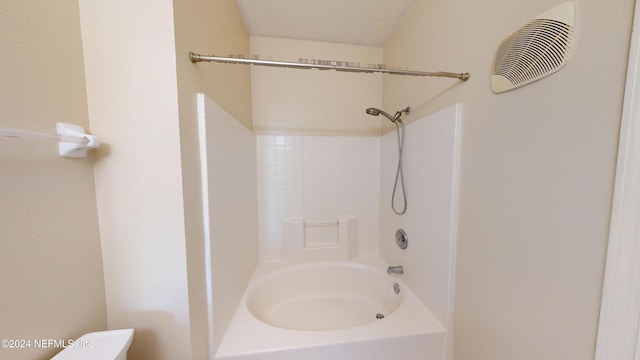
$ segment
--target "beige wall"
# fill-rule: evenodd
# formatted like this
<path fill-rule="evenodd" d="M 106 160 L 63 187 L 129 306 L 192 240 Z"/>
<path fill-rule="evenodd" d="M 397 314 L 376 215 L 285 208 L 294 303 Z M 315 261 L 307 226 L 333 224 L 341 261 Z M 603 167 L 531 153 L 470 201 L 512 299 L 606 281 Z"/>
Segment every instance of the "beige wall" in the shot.
<path fill-rule="evenodd" d="M 106 329 L 105 299 L 91 156 L 85 159 L 68 159 L 59 157 L 56 143 L 0 138 L 0 339 L 75 339 L 84 333 Z M 55 133 L 56 122 L 68 122 L 88 128 L 88 121 L 78 8 L 77 1 L 36 1 L 8 0 L 0 2 L 0 120 L 0 126 Z M 0 349 L 0 359 L 49 359 L 60 348 L 37 348 L 32 344 L 32 348 L 15 350 Z"/>
<path fill-rule="evenodd" d="M 107 144 L 98 151 L 94 168 L 104 267 L 109 328 L 133 327 L 137 331 L 129 353 L 130 360 L 151 359 L 192 359 L 191 340 L 183 193 L 175 50 L 172 1 L 123 0 L 103 2 L 80 0 L 80 10 L 91 130 Z"/>
<path fill-rule="evenodd" d="M 185 128 L 185 122 L 189 127 L 196 128 L 195 111 L 195 94 L 199 92 L 204 93 L 249 129 L 252 129 L 251 106 L 251 84 L 249 67 L 230 64 L 210 63 L 192 64 L 187 56 L 189 52 L 210 55 L 228 56 L 242 54 L 249 55 L 249 37 L 239 10 L 235 0 L 220 0 L 212 1 L 200 0 L 182 1 L 174 0 L 175 36 L 180 105 L 181 127 Z"/>
<path fill-rule="evenodd" d="M 633 3 L 629 0 L 606 2 L 595 0 L 576 0 L 577 23 L 570 61 L 564 69 L 552 76 L 520 89 L 499 95 L 491 93 L 489 79 L 493 54 L 502 39 L 534 16 L 559 3 L 551 0 L 522 1 L 500 0 L 481 2 L 454 0 L 416 0 L 408 15 L 397 29 L 385 47 L 385 63 L 425 70 L 470 71 L 471 79 L 466 83 L 448 79 L 385 78 L 385 107 L 392 108 L 410 105 L 415 109 L 409 121 L 456 102 L 463 103 L 462 158 L 454 338 L 455 360 L 476 360 L 593 359 L 594 353 L 625 71 Z"/>
<path fill-rule="evenodd" d="M 235 0 L 210 0 L 178 1 L 173 3 L 174 8 L 176 65 L 177 73 L 180 126 L 182 173 L 189 289 L 191 339 L 194 359 L 205 359 L 208 353 L 207 302 L 204 255 L 202 201 L 200 174 L 200 157 L 198 143 L 198 123 L 196 101 L 196 93 L 203 93 L 249 129 L 252 129 L 250 67 L 226 64 L 206 63 L 192 64 L 187 56 L 190 51 L 202 54 L 213 54 L 225 56 L 232 54 L 249 54 L 249 38 Z M 247 280 L 241 277 L 233 279 L 240 285 Z M 233 313 L 234 308 L 225 310 Z"/>
<path fill-rule="evenodd" d="M 363 74 L 331 71 L 309 70 L 294 70 L 285 68 L 263 67 L 256 66 L 251 68 L 253 123 L 255 131 L 259 133 L 284 134 L 339 135 L 379 135 L 381 120 L 366 114 L 365 109 L 369 107 L 381 107 L 382 99 L 382 76 L 378 74 Z M 358 62 L 363 66 L 382 63 L 382 48 L 311 41 L 257 37 L 251 37 L 251 52 L 267 59 L 297 62 L 301 58 Z"/>

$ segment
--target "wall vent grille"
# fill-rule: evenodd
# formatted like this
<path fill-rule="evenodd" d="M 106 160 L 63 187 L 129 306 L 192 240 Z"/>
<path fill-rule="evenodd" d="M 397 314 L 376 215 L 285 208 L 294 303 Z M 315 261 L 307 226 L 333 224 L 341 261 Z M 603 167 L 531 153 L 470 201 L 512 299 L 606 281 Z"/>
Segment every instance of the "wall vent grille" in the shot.
<path fill-rule="evenodd" d="M 574 25 L 574 2 L 565 2 L 530 21 L 503 41 L 498 48 L 494 57 L 493 70 L 491 80 L 492 89 L 496 94 L 520 87 L 540 79 L 558 71 L 567 63 L 573 35 Z"/>

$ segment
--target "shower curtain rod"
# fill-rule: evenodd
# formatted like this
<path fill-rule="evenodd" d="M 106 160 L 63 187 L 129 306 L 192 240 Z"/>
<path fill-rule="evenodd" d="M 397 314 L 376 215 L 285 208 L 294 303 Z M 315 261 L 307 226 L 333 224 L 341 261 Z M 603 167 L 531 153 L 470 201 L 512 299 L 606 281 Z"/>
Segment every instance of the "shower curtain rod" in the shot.
<path fill-rule="evenodd" d="M 465 81 L 469 79 L 470 73 L 436 72 L 429 72 L 408 70 L 390 69 L 383 65 L 379 65 L 375 67 L 367 67 L 355 66 L 354 63 L 337 61 L 302 59 L 298 62 L 292 62 L 256 59 L 255 58 L 249 59 L 237 57 L 221 57 L 213 55 L 202 55 L 189 52 L 189 58 L 193 63 L 204 62 L 212 62 L 267 66 L 305 69 L 309 69 L 313 68 L 323 70 L 333 70 L 346 72 L 365 73 L 381 73 L 397 75 L 422 76 L 437 77 L 456 78 Z"/>

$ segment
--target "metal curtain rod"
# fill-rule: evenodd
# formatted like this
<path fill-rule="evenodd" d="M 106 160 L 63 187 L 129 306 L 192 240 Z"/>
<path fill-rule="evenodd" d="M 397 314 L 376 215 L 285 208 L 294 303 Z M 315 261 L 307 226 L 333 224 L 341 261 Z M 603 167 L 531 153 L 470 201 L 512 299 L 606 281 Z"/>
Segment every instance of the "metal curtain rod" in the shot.
<path fill-rule="evenodd" d="M 191 52 L 189 54 L 190 59 L 193 63 L 204 62 L 212 62 L 267 66 L 306 69 L 313 68 L 323 70 L 333 70 L 346 72 L 367 73 L 381 73 L 397 75 L 422 76 L 456 78 L 465 81 L 469 79 L 470 73 L 436 72 L 430 72 L 407 70 L 390 69 L 383 65 L 379 65 L 375 67 L 363 67 L 354 65 L 353 63 L 340 61 L 314 60 L 301 59 L 301 62 L 292 62 L 268 60 L 239 58 L 237 57 L 221 57 L 213 55 L 202 55 Z"/>

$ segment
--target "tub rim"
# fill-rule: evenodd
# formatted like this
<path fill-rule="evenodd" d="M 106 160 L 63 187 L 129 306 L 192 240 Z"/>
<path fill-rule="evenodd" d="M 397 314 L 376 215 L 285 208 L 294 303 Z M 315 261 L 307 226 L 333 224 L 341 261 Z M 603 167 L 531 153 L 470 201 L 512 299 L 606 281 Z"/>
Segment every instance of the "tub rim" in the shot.
<path fill-rule="evenodd" d="M 397 275 L 389 274 L 381 267 L 358 262 L 348 261 L 325 260 L 306 263 L 292 263 L 284 262 L 277 268 L 261 273 L 256 272 L 249 283 L 246 289 L 240 305 L 245 307 L 246 311 L 257 321 L 267 326 L 290 331 L 317 332 L 324 332 L 337 331 L 355 328 L 368 325 L 374 322 L 393 317 L 403 305 L 406 300 L 405 291 L 408 287 Z M 269 282 L 273 281 L 281 276 L 309 269 L 328 268 L 326 267 L 362 270 L 372 273 L 375 276 L 392 283 L 397 283 L 400 287 L 401 291 L 396 295 L 400 298 L 392 304 L 393 311 L 384 314 L 384 319 L 375 319 L 352 326 L 327 329 L 304 329 L 279 326 L 264 320 L 256 314 L 252 305 L 254 301 L 255 293 L 267 286 Z M 381 288 L 387 284 L 380 283 Z"/>

